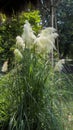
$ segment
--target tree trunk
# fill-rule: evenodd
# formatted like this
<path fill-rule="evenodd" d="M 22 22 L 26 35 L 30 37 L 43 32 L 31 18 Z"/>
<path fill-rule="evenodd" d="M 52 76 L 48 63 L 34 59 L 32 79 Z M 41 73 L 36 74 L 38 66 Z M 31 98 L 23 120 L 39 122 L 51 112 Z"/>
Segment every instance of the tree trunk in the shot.
<path fill-rule="evenodd" d="M 51 11 L 51 27 L 54 27 L 54 11 L 53 0 L 51 0 L 51 9 L 50 7 Z M 53 52 L 53 48 L 52 51 L 50 55 L 51 56 L 52 68 L 54 65 L 54 59 Z"/>

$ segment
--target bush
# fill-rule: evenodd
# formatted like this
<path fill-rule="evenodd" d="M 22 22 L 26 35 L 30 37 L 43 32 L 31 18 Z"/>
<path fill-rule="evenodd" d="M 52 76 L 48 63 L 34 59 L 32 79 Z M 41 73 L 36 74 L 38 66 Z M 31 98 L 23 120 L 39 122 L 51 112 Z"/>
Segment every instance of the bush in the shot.
<path fill-rule="evenodd" d="M 9 68 L 11 67 L 12 69 L 11 65 L 11 63 L 13 67 L 13 62 L 11 62 L 15 59 L 13 59 L 14 55 L 13 53 L 15 46 L 16 38 L 17 34 L 20 35 L 21 35 L 23 30 L 23 26 L 25 22 L 25 20 L 31 21 L 29 22 L 32 24 L 33 28 L 36 32 L 37 34 L 40 29 L 41 29 L 40 22 L 41 21 L 39 11 L 32 11 L 34 12 L 30 12 L 24 13 L 24 12 L 20 14 L 17 16 L 15 16 L 15 15 L 10 18 L 7 18 L 4 14 L 0 14 L 1 15 L 1 19 L 0 34 L 0 57 L 1 57 L 0 61 L 3 65 L 3 62 L 7 60 L 8 59 L 9 64 Z"/>
<path fill-rule="evenodd" d="M 49 33 L 48 31 L 52 31 L 51 28 L 49 28 L 42 30 L 42 31 L 38 37 L 35 36 L 31 27 L 29 23 L 26 20 L 26 23 L 24 27 L 24 31 L 21 37 L 19 36 L 18 36 L 16 41 L 15 58 L 15 65 L 14 67 L 5 77 L 1 78 L 0 83 L 0 88 L 2 93 L 0 96 L 0 104 L 1 102 L 0 113 L 1 117 L 0 118 L 0 126 L 1 130 L 6 130 L 6 126 L 9 130 L 57 130 L 63 130 L 65 129 L 64 124 L 62 121 L 63 118 L 63 122 L 65 118 L 61 115 L 63 110 L 62 106 L 65 105 L 66 99 L 70 94 L 70 100 L 72 97 L 71 88 L 68 92 L 67 90 L 67 86 L 68 87 L 65 80 L 63 76 L 61 77 L 60 73 L 54 71 L 54 69 L 50 62 L 47 51 L 50 53 L 50 52 L 53 48 L 54 41 L 53 37 L 55 36 L 56 39 L 57 35 L 54 29 L 50 36 L 50 34 L 49 35 L 49 39 L 52 38 L 52 40 L 48 42 L 49 46 L 50 44 L 50 48 L 49 50 L 47 49 L 47 34 L 45 34 L 45 32 Z M 43 41 L 39 39 L 41 39 L 42 34 L 44 34 L 45 44 L 45 48 L 42 47 Z M 25 35 L 27 31 L 27 37 L 25 37 Z M 39 48 L 39 51 L 36 49 Z M 25 49 L 24 47 L 23 45 L 25 45 Z M 42 51 L 44 48 L 44 52 Z M 71 87 L 72 89 L 72 85 L 71 83 Z"/>

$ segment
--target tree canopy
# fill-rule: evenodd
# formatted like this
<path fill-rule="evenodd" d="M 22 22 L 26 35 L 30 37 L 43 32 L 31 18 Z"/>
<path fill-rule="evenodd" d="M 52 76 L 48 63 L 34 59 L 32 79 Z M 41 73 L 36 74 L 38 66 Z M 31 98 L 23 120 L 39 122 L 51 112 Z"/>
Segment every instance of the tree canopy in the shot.
<path fill-rule="evenodd" d="M 65 58 L 66 56 L 70 56 L 68 57 L 72 58 L 73 48 L 73 0 L 63 0 L 60 4 L 58 9 L 57 10 L 57 19 L 58 27 L 60 38 L 59 44 L 60 48 L 61 57 Z"/>
<path fill-rule="evenodd" d="M 39 8 L 40 10 L 40 6 L 42 9 L 42 7 L 46 8 L 45 7 L 51 8 L 49 7 L 55 5 L 53 6 L 57 6 L 60 1 L 61 0 L 20 0 L 22 1 L 18 0 L 0 0 L 0 11 L 4 12 L 5 14 L 10 15 L 14 13 L 16 13 L 23 10 L 28 10 L 28 8 L 32 8 L 37 9 Z"/>

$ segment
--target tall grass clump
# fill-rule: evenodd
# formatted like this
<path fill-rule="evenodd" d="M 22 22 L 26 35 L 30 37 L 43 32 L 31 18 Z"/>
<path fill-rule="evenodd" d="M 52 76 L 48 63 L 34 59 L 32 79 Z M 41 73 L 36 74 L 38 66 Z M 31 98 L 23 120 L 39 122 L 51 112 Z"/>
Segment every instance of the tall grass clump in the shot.
<path fill-rule="evenodd" d="M 54 75 L 49 58 L 48 54 L 51 53 L 51 52 L 54 47 L 55 50 L 55 38 L 59 35 L 55 32 L 57 31 L 53 28 L 47 28 L 41 31 L 41 33 L 37 36 L 36 37 L 28 21 L 25 22 L 27 23 L 25 23 L 22 36 L 17 36 L 16 39 L 16 49 L 14 50 L 15 58 L 15 72 L 13 80 L 13 84 L 12 89 L 16 90 L 16 94 L 15 92 L 14 95 L 16 98 L 17 105 L 17 109 L 11 118 L 9 124 L 9 130 L 45 130 L 49 129 L 51 130 L 55 129 L 57 130 L 61 129 L 61 121 L 59 117 L 59 112 L 56 104 L 56 102 L 54 106 L 52 99 L 53 97 L 55 101 L 55 98 L 59 95 L 55 95 L 57 94 L 57 92 L 54 87 L 53 79 Z"/>
<path fill-rule="evenodd" d="M 51 61 L 53 61 L 49 58 L 49 54 L 53 52 L 52 51 L 54 48 L 56 51 L 55 44 L 55 39 L 57 38 L 58 34 L 57 34 L 55 29 L 50 27 L 43 30 L 36 37 L 33 31 L 31 26 L 27 20 L 24 25 L 24 27 L 22 35 L 16 37 L 16 47 L 14 51 L 15 59 L 15 65 L 13 69 L 9 74 L 7 74 L 8 79 L 5 81 L 7 82 L 5 85 L 6 91 L 8 95 L 5 97 L 6 101 L 9 96 L 8 100 L 9 108 L 7 104 L 7 109 L 4 108 L 3 112 L 7 112 L 8 109 L 8 113 L 5 114 L 8 115 L 7 121 L 6 119 L 4 123 L 5 124 L 7 124 L 7 130 L 65 130 L 64 124 L 62 121 L 62 107 L 66 100 L 63 100 L 68 96 L 66 85 L 64 81 L 63 82 L 64 77 L 61 77 L 60 73 L 56 72 L 52 65 Z M 4 130 L 4 125 L 2 125 L 0 130 Z M 3 122 L 3 116 L 0 117 L 2 117 L 1 121 Z M 2 87 L 4 84 L 3 82 Z M 58 66 L 55 67 L 58 68 Z"/>

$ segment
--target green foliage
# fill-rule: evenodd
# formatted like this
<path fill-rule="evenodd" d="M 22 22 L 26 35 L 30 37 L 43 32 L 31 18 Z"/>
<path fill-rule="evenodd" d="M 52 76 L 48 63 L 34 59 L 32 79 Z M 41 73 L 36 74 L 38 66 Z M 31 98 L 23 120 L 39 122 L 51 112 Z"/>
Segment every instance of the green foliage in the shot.
<path fill-rule="evenodd" d="M 10 101 L 11 98 L 9 88 L 8 86 L 9 84 L 8 78 L 9 80 L 8 76 L 9 77 L 7 74 L 4 78 L 0 77 L 0 129 L 3 129 L 7 127 L 8 126 L 9 118 L 10 120 L 10 115 L 12 107 L 12 103 Z M 9 100 L 9 98 L 10 98 L 10 99 Z"/>
<path fill-rule="evenodd" d="M 9 59 L 10 64 L 12 60 L 13 62 L 13 51 L 15 47 L 15 41 L 17 34 L 20 35 L 22 34 L 23 24 L 24 26 L 25 20 L 29 20 L 33 27 L 33 28 L 36 32 L 36 33 L 41 29 L 40 22 L 41 21 L 39 11 L 32 11 L 34 12 L 30 12 L 24 13 L 24 12 L 20 14 L 17 16 L 12 16 L 12 18 L 6 18 L 6 16 L 2 14 L 1 15 L 1 19 L 0 34 L 0 56 L 1 60 L 0 62 L 4 62 L 5 60 Z"/>
<path fill-rule="evenodd" d="M 73 98 L 73 76 L 69 76 L 55 72 L 53 68 L 52 69 L 50 61 L 48 57 L 48 56 L 43 57 L 43 56 L 36 53 L 35 52 L 34 48 L 30 49 L 26 47 L 22 53 L 23 57 L 21 61 L 19 62 L 14 61 L 14 67 L 9 73 L 4 76 L 0 76 L 0 129 L 2 130 L 6 129 L 13 130 L 66 130 L 69 128 L 68 130 L 72 130 L 70 129 L 73 128 L 71 123 L 68 116 L 68 112 L 71 112 L 67 109 L 68 105 L 67 103 L 68 103 L 72 102 Z M 3 60 L 7 58 L 7 53 L 5 51 L 8 47 L 9 49 L 12 53 L 15 47 L 15 39 L 17 35 L 21 35 L 23 26 L 25 21 L 24 19 L 28 19 L 31 23 L 33 25 L 33 20 L 35 26 L 35 23 L 38 23 L 37 19 L 36 20 L 37 22 L 35 22 L 34 16 L 33 18 L 27 18 L 27 12 L 26 15 L 23 15 L 19 17 L 13 17 L 9 22 L 7 21 L 2 24 L 7 25 L 2 28 L 2 26 L 0 27 L 2 31 L 3 35 L 1 35 L 0 40 L 1 48 L 6 49 L 1 51 L 1 53 L 5 54 L 6 53 L 6 58 L 5 56 Z M 40 30 L 40 25 L 39 27 L 33 26 L 34 27 L 32 28 L 36 27 L 36 35 L 37 33 L 38 27 Z M 5 30 L 6 31 L 8 30 L 7 34 L 5 34 Z M 72 113 L 73 113 L 73 110 L 70 109 Z M 72 126 L 69 127 L 68 123 Z M 32 17 L 32 15 L 28 15 L 30 16 Z M 11 32 L 13 33 L 8 33 Z M 1 43 L 3 42 L 4 44 Z M 3 54 L 2 57 L 3 59 Z"/>
<path fill-rule="evenodd" d="M 58 26 L 60 37 L 60 42 L 59 47 L 60 45 L 60 51 L 61 57 L 66 57 L 66 56 L 70 58 L 72 58 L 72 53 L 70 51 L 70 46 L 72 46 L 73 42 L 73 1 L 71 0 L 63 0 L 58 8 L 57 12 Z"/>
<path fill-rule="evenodd" d="M 23 25 L 24 21 L 24 20 L 28 20 L 29 22 L 29 24 L 30 22 L 32 26 L 34 31 L 37 33 L 39 32 L 41 28 L 40 23 L 41 22 L 40 13 L 39 11 L 35 11 L 28 13 L 29 12 L 24 13 L 23 11 L 21 14 L 20 16 L 19 14 L 20 24 Z"/>
<path fill-rule="evenodd" d="M 68 101 L 69 103 L 72 99 L 73 95 L 72 90 L 73 92 L 73 85 L 72 81 L 73 77 L 71 76 L 61 75 L 58 73 L 54 73 L 53 69 L 51 68 L 50 61 L 47 59 L 40 58 L 40 56 L 36 55 L 35 54 L 33 51 L 30 51 L 26 49 L 24 52 L 24 58 L 20 64 L 16 64 L 14 68 L 11 72 L 0 79 L 0 125 L 0 129 L 3 130 L 7 128 L 7 130 L 8 130 L 9 127 L 9 130 L 34 130 L 61 130 L 65 129 L 64 124 L 67 128 L 67 124 L 65 120 L 69 120 L 67 118 L 69 112 L 69 108 L 67 109 L 68 105 Z M 64 109 L 65 107 L 66 111 Z"/>
<path fill-rule="evenodd" d="M 2 100 L 4 98 L 5 100 L 4 102 L 8 103 L 7 108 L 7 110 L 4 108 L 3 112 L 6 113 L 8 109 L 9 111 L 9 115 L 7 112 L 6 117 L 8 114 L 8 120 L 10 119 L 9 124 L 9 130 L 25 130 L 35 130 L 48 130 L 62 130 L 61 121 L 60 119 L 58 105 L 56 104 L 58 102 L 59 104 L 57 93 L 56 87 L 55 89 L 54 85 L 55 81 L 51 80 L 54 78 L 54 74 L 51 70 L 50 72 L 50 65 L 48 59 L 41 59 L 38 55 L 34 55 L 34 53 L 29 51 L 30 50 L 25 50 L 24 53 L 24 58 L 22 62 L 22 64 L 16 65 L 14 71 L 13 69 L 9 76 L 8 74 L 9 79 L 7 84 L 5 83 L 5 90 L 7 91 L 8 95 L 3 91 L 6 97 L 1 97 Z M 3 122 L 5 127 L 6 122 L 4 122 L 3 119 L 6 121 L 7 121 L 7 119 L 5 117 L 1 116 L 1 125 L 3 125 Z M 0 83 L 3 89 L 4 81 L 0 81 L 3 82 L 2 84 Z M 2 106 L 3 109 L 3 103 L 1 100 Z M 8 107 L 9 105 L 10 103 L 10 108 Z M 31 55 L 32 53 L 32 57 L 31 59 Z M 7 82 L 7 78 L 6 80 L 5 82 Z M 7 77 L 6 75 L 5 79 Z M 0 112 L 1 114 L 1 109 Z M 7 99 L 8 97 L 8 101 Z M 54 102 L 56 101 L 56 103 Z M 58 94 L 59 96 L 59 93 Z"/>

